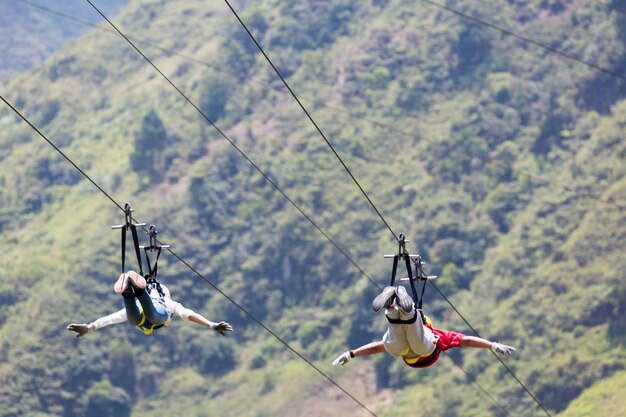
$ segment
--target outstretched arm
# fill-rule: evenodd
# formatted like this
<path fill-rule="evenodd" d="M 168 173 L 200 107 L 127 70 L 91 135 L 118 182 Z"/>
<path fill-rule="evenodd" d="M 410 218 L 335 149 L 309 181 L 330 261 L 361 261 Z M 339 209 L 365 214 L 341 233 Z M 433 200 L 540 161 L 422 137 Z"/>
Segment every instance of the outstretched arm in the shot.
<path fill-rule="evenodd" d="M 354 355 L 354 357 L 371 355 L 385 352 L 384 344 L 383 341 L 376 341 L 378 342 L 373 342 L 362 346 L 352 351 Z"/>
<path fill-rule="evenodd" d="M 181 318 L 214 330 L 222 335 L 233 330 L 232 326 L 228 323 L 223 321 L 216 323 L 197 313 L 192 310 L 185 307 L 180 303 L 175 302 L 168 297 L 166 299 L 166 306 L 174 314 Z"/>
<path fill-rule="evenodd" d="M 192 322 L 210 328 L 214 330 L 222 335 L 226 335 L 226 332 L 231 332 L 233 329 L 229 323 L 222 321 L 218 323 L 213 322 L 209 320 L 203 316 L 197 313 L 193 312 L 187 319 Z"/>
<path fill-rule="evenodd" d="M 461 341 L 460 347 L 467 347 L 476 348 L 491 349 L 495 352 L 508 356 L 512 354 L 516 350 L 514 347 L 501 344 L 496 342 L 492 342 L 488 340 L 482 338 L 471 336 L 464 336 Z"/>
<path fill-rule="evenodd" d="M 83 323 L 79 324 L 73 323 L 68 325 L 67 328 L 68 331 L 72 331 L 77 333 L 77 339 L 85 335 L 90 332 L 94 331 L 100 328 L 113 324 L 121 323 L 127 320 L 126 310 L 122 309 L 114 313 L 100 318 L 89 324 L 85 324 Z"/>
<path fill-rule="evenodd" d="M 367 344 L 353 350 L 346 351 L 332 362 L 333 366 L 344 365 L 352 358 L 360 356 L 365 356 L 379 353 L 383 353 L 385 350 L 383 341 L 378 341 Z"/>

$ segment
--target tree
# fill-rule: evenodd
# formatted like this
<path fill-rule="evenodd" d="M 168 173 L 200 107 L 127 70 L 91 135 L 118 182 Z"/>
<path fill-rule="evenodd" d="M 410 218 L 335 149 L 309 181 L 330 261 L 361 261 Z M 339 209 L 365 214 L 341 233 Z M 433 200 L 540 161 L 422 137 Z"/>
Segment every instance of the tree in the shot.
<path fill-rule="evenodd" d="M 87 394 L 88 398 L 87 407 L 85 415 L 88 417 L 125 417 L 130 416 L 131 408 L 131 400 L 129 395 L 123 389 L 112 386 L 110 382 L 105 380 L 96 383 L 88 390 Z"/>
<path fill-rule="evenodd" d="M 225 107 L 232 93 L 233 87 L 230 79 L 221 74 L 211 74 L 206 80 L 201 92 L 200 103 L 200 108 L 207 116 L 211 121 L 215 122 L 223 116 L 225 111 Z"/>
<path fill-rule="evenodd" d="M 162 177 L 164 168 L 164 161 L 163 154 L 168 142 L 168 135 L 164 125 L 158 114 L 154 110 L 150 110 L 147 115 L 143 118 L 141 129 L 135 137 L 134 150 L 130 157 L 130 162 L 133 169 L 139 174 L 149 176 L 151 180 L 157 180 Z"/>
<path fill-rule="evenodd" d="M 137 380 L 135 368 L 135 361 L 129 344 L 122 344 L 116 343 L 111 348 L 109 354 L 109 378 L 112 384 L 117 387 L 123 388 L 129 395 L 134 396 L 136 391 L 136 386 Z"/>

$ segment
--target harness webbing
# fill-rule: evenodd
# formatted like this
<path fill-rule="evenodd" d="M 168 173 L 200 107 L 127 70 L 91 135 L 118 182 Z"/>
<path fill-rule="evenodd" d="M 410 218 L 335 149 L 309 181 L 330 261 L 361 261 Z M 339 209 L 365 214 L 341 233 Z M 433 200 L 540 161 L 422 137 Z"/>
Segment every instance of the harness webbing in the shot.
<path fill-rule="evenodd" d="M 160 296 L 164 297 L 165 294 L 161 287 L 160 283 L 158 281 L 158 262 L 163 246 L 159 245 L 156 237 L 157 235 L 157 230 L 155 226 L 151 225 L 148 232 L 149 236 L 150 242 L 149 246 L 145 246 L 143 247 L 147 265 L 148 273 L 145 277 L 148 284 L 154 284 Z M 153 265 L 151 262 L 148 252 L 152 252 L 156 250 L 156 256 Z"/>
<path fill-rule="evenodd" d="M 420 314 L 424 321 L 424 315 L 422 311 L 423 300 L 425 291 L 427 278 L 422 269 L 422 262 L 420 257 L 415 262 L 415 277 L 413 276 L 413 272 L 411 266 L 411 257 L 407 251 L 405 246 L 406 242 L 404 234 L 400 234 L 399 246 L 398 253 L 394 255 L 390 286 L 395 286 L 395 283 L 399 259 L 402 258 L 405 264 L 412 293 L 412 297 L 415 304 L 416 309 Z M 423 281 L 421 293 L 419 297 L 417 291 L 415 283 L 418 279 Z M 406 321 L 400 320 L 388 320 L 393 323 L 411 323 L 415 322 L 415 317 L 411 320 Z"/>
<path fill-rule="evenodd" d="M 131 213 L 132 211 L 129 203 L 126 203 L 125 208 L 125 223 L 121 229 L 121 244 L 122 266 L 122 273 L 126 272 L 125 266 L 126 244 L 126 239 L 127 229 L 131 230 L 135 252 L 136 255 L 140 273 L 143 277 L 143 270 L 141 256 L 140 254 L 139 241 L 136 225 L 132 221 Z"/>
<path fill-rule="evenodd" d="M 427 281 L 427 277 L 425 276 L 423 271 L 421 267 L 421 259 L 418 259 L 415 264 L 416 272 L 416 281 L 418 278 L 422 280 L 423 283 L 422 286 L 421 294 L 418 301 L 416 298 L 415 300 L 418 310 L 422 311 L 422 306 L 426 287 Z"/>

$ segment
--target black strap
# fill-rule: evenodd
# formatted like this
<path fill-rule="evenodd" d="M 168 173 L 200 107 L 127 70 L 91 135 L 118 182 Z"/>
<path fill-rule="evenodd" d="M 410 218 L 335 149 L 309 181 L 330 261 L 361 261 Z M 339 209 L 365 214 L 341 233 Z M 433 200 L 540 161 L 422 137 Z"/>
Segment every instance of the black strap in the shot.
<path fill-rule="evenodd" d="M 419 302 L 417 303 L 418 307 L 417 307 L 420 311 L 421 313 L 424 296 L 427 280 L 428 279 L 423 279 L 423 283 L 422 288 L 421 295 L 419 299 Z"/>
<path fill-rule="evenodd" d="M 412 269 L 410 263 L 410 258 L 409 254 L 405 251 L 403 254 L 410 284 L 412 292 L 413 300 L 417 305 L 418 300 L 417 297 L 417 293 L 412 273 Z M 417 273 L 415 278 L 417 279 Z"/>
<path fill-rule="evenodd" d="M 126 226 L 122 226 L 121 237 L 121 253 L 122 261 L 121 265 L 122 269 L 122 274 L 125 273 L 125 258 L 126 238 Z"/>
<path fill-rule="evenodd" d="M 422 317 L 422 321 L 425 322 L 425 318 L 422 311 L 422 307 L 426 284 L 426 278 L 421 268 L 422 263 L 419 256 L 415 263 L 415 278 L 413 275 L 411 265 L 411 258 L 405 247 L 405 236 L 400 234 L 398 253 L 394 255 L 390 286 L 395 286 L 395 282 L 399 258 L 402 257 L 406 267 L 413 298 L 416 308 Z M 414 323 L 416 319 L 416 314 L 414 317 L 408 321 L 396 319 L 388 319 L 390 323 L 396 323 L 401 324 Z M 419 278 L 423 281 L 421 295 L 419 298 L 417 292 L 415 283 Z"/>
<path fill-rule="evenodd" d="M 140 254 L 139 241 L 137 230 L 135 225 L 131 223 L 131 229 L 133 240 L 136 255 L 138 264 L 139 265 L 140 275 L 143 276 L 143 270 L 141 256 Z"/>
<path fill-rule="evenodd" d="M 414 314 L 412 318 L 406 320 L 398 319 L 394 319 L 387 317 L 387 319 L 389 323 L 398 324 L 410 324 L 415 323 L 417 318 L 417 314 Z"/>
<path fill-rule="evenodd" d="M 158 269 L 158 262 L 161 252 L 162 248 L 159 246 L 155 248 L 152 248 L 144 247 L 144 251 L 148 270 L 148 275 L 147 273 L 146 278 L 150 277 L 151 278 L 157 279 Z M 157 253 L 153 267 L 151 263 L 148 253 L 150 251 L 154 249 L 156 249 Z"/>
<path fill-rule="evenodd" d="M 397 271 L 398 259 L 399 255 L 397 254 L 395 254 L 393 260 L 393 265 L 391 279 L 390 286 L 394 286 L 395 284 L 396 273 Z"/>
<path fill-rule="evenodd" d="M 124 226 L 122 226 L 121 237 L 121 244 L 122 266 L 122 273 L 126 273 L 125 264 L 126 240 L 126 232 L 127 228 L 130 228 L 133 239 L 133 242 L 139 268 L 140 273 L 143 277 L 143 270 L 141 257 L 140 253 L 138 233 L 137 232 L 136 227 L 132 222 L 130 205 L 127 202 L 125 207 L 126 217 L 126 222 Z"/>

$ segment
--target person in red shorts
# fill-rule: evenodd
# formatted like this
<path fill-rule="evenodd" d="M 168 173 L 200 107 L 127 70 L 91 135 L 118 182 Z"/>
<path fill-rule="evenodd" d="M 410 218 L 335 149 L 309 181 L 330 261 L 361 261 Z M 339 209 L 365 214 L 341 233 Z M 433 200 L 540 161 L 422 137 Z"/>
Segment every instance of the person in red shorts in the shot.
<path fill-rule="evenodd" d="M 344 352 L 331 363 L 335 366 L 344 365 L 355 357 L 387 352 L 395 357 L 401 357 L 407 365 L 416 368 L 421 368 L 431 366 L 439 359 L 440 353 L 452 348 L 462 348 L 467 347 L 489 349 L 506 356 L 510 355 L 515 351 L 514 347 L 448 330 L 435 329 L 427 318 L 425 324 L 421 313 L 416 309 L 413 301 L 403 286 L 388 286 L 373 300 L 372 309 L 377 313 L 384 308 L 389 327 L 382 340 L 364 345 L 356 349 Z"/>

